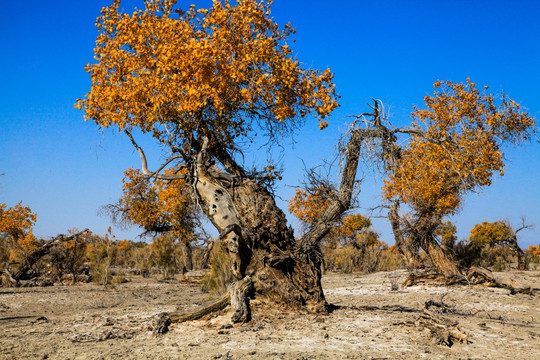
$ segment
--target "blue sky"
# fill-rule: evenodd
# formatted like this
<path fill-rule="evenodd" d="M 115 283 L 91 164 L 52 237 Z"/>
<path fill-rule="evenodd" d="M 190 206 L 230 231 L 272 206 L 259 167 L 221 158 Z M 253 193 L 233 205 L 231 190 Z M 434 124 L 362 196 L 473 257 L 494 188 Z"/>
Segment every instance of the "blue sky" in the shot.
<path fill-rule="evenodd" d="M 310 167 L 332 156 L 336 142 L 348 121 L 347 115 L 363 113 L 372 97 L 382 100 L 392 116 L 391 121 L 396 125 L 407 124 L 413 104 L 421 105 L 423 96 L 431 92 L 434 80 L 445 79 L 460 82 L 469 77 L 479 85 L 489 85 L 492 91 L 503 90 L 536 117 L 540 115 L 540 3 L 533 1 L 346 1 L 332 2 L 319 0 L 305 1 L 275 0 L 272 15 L 280 25 L 290 21 L 297 30 L 292 47 L 298 58 L 308 67 L 333 70 L 342 106 L 331 116 L 329 128 L 321 132 L 314 122 L 308 123 L 284 158 L 285 176 L 277 191 L 282 199 L 290 198 L 302 175 L 303 161 Z M 110 130 L 100 131 L 94 123 L 83 121 L 82 113 L 73 108 L 73 103 L 90 89 L 90 80 L 83 67 L 93 60 L 93 48 L 97 33 L 94 24 L 102 6 L 108 5 L 109 1 L 28 1 L 4 1 L 0 15 L 0 36 L 2 47 L 0 62 L 0 174 L 0 202 L 13 206 L 21 200 L 38 214 L 35 234 L 45 237 L 53 236 L 73 227 L 88 228 L 98 233 L 104 233 L 110 224 L 109 218 L 97 216 L 98 208 L 120 197 L 123 170 L 130 166 L 139 167 L 139 159 L 128 140 Z M 540 144 L 532 143 L 508 149 L 506 175 L 495 179 L 494 185 L 467 197 L 462 210 L 454 218 L 461 239 L 476 223 L 507 218 L 517 226 L 522 215 L 537 226 L 535 230 L 522 233 L 520 238 L 522 247 L 540 243 Z M 377 206 L 381 177 L 365 181 L 359 201 L 363 207 Z M 375 227 L 385 241 L 392 243 L 390 228 L 385 220 L 375 220 Z M 149 149 L 154 166 L 159 161 L 160 153 L 147 138 L 140 141 Z M 137 229 L 124 230 L 113 228 L 118 238 L 133 238 L 139 233 Z M 266 154 L 251 154 L 254 161 L 265 161 Z M 211 1 L 192 1 L 206 7 Z M 128 9 L 136 1 L 125 1 Z M 187 7 L 191 2 L 178 2 Z"/>

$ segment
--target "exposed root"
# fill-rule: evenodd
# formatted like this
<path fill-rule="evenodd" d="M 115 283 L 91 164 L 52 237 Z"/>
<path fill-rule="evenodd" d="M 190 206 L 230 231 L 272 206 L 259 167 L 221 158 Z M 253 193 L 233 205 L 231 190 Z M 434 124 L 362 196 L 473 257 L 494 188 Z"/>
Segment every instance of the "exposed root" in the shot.
<path fill-rule="evenodd" d="M 154 334 L 164 334 L 169 331 L 169 326 L 174 323 L 180 323 L 188 321 L 197 320 L 207 315 L 218 312 L 226 308 L 230 303 L 230 295 L 228 294 L 211 304 L 203 308 L 197 310 L 193 312 L 185 313 L 176 312 L 170 313 L 163 313 L 159 315 L 154 324 L 153 330 Z"/>
<path fill-rule="evenodd" d="M 201 308 L 193 312 L 185 313 L 176 312 L 170 313 L 163 313 L 158 316 L 154 323 L 153 330 L 154 334 L 164 334 L 169 331 L 169 326 L 174 323 L 179 323 L 201 319 L 202 317 L 222 311 L 230 304 L 232 309 L 231 322 L 236 323 L 243 323 L 251 321 L 250 297 L 253 290 L 253 283 L 250 277 L 248 276 L 230 285 L 229 290 L 229 294 L 225 295 L 208 306 Z"/>
<path fill-rule="evenodd" d="M 458 285 L 482 285 L 490 287 L 503 288 L 509 290 L 511 294 L 516 294 L 520 293 L 532 295 L 534 294 L 533 288 L 529 287 L 516 287 L 507 282 L 497 280 L 489 270 L 478 267 L 471 267 L 468 271 L 466 275 L 449 275 L 431 272 L 416 274 L 410 274 L 407 279 L 403 282 L 402 287 L 407 287 L 417 285 L 445 286 Z"/>
<path fill-rule="evenodd" d="M 253 283 L 250 276 L 246 276 L 241 280 L 235 283 L 231 284 L 229 291 L 230 293 L 230 301 L 233 312 L 230 320 L 234 323 L 243 323 L 251 321 L 250 297 L 253 290 Z"/>

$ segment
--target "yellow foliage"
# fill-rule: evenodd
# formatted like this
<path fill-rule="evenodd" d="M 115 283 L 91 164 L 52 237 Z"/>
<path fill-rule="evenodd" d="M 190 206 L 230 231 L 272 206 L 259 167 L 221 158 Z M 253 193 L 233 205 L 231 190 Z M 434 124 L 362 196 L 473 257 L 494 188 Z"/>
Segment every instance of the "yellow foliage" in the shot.
<path fill-rule="evenodd" d="M 307 190 L 295 189 L 295 196 L 289 201 L 288 210 L 306 226 L 313 224 L 318 221 L 321 216 L 326 210 L 330 204 L 329 190 L 321 186 L 313 191 L 308 192 Z M 325 239 L 331 243 L 342 242 L 342 243 L 353 241 L 363 232 L 371 226 L 371 221 L 367 218 L 360 214 L 350 214 L 344 216 L 341 220 L 330 232 Z M 367 231 L 364 235 L 368 235 Z"/>
<path fill-rule="evenodd" d="M 21 201 L 13 207 L 8 208 L 6 204 L 0 204 L 0 263 L 6 261 L 18 263 L 24 262 L 28 255 L 29 255 L 38 248 L 36 239 L 31 230 L 36 220 L 36 214 L 31 212 L 30 208 L 21 205 Z"/>
<path fill-rule="evenodd" d="M 502 222 L 498 221 L 496 222 L 483 222 L 474 226 L 470 231 L 469 241 L 473 244 L 482 246 L 487 245 L 489 246 L 502 245 L 507 242 L 511 239 L 513 235 L 513 230 L 507 225 Z"/>
<path fill-rule="evenodd" d="M 234 140 L 250 131 L 253 119 L 261 119 L 270 126 L 311 115 L 318 119 L 322 129 L 327 125 L 325 118 L 338 105 L 330 70 L 322 72 L 303 69 L 288 47 L 287 38 L 294 30 L 287 26 L 282 31 L 270 17 L 270 1 L 243 0 L 232 6 L 228 0 L 214 2 L 210 9 L 197 9 L 193 5 L 185 12 L 175 8 L 176 1 L 160 0 L 145 2 L 145 10 L 137 10 L 130 14 L 121 12 L 120 0 L 115 0 L 113 5 L 103 8 L 96 25 L 100 33 L 96 40 L 95 57 L 98 63 L 86 66 L 92 81 L 92 90 L 76 103 L 76 107 L 85 110 L 85 119 L 92 119 L 102 127 L 117 125 L 119 129 L 137 127 L 160 138 L 163 132 L 160 126 L 166 123 L 174 126 L 180 134 L 212 134 L 228 147 Z"/>
<path fill-rule="evenodd" d="M 536 257 L 540 257 L 540 245 L 538 246 L 530 245 L 528 249 L 528 251 L 532 256 Z"/>
<path fill-rule="evenodd" d="M 26 234 L 30 231 L 36 220 L 36 214 L 31 212 L 31 208 L 20 205 L 23 202 L 20 202 L 12 208 L 7 208 L 7 204 L 0 204 L 0 236 L 9 238 L 7 240 L 15 241 L 26 236 Z"/>
<path fill-rule="evenodd" d="M 116 210 L 131 223 L 136 224 L 152 232 L 173 231 L 179 239 L 185 242 L 191 240 L 195 224 L 194 220 L 193 207 L 191 206 L 189 190 L 184 180 L 179 179 L 170 181 L 157 180 L 153 182 L 142 175 L 140 171 L 130 168 L 125 171 L 125 176 L 123 180 L 123 194 L 116 206 Z M 165 173 L 171 173 L 170 169 Z"/>
<path fill-rule="evenodd" d="M 520 105 L 505 97 L 498 104 L 492 94 L 479 91 L 468 78 L 466 84 L 436 81 L 434 95 L 423 98 L 428 109 L 421 110 L 416 108 L 412 113 L 414 129 L 425 135 L 414 136 L 403 148 L 400 159 L 388 161 L 390 175 L 383 188 L 386 199 L 397 198 L 418 210 L 428 210 L 441 216 L 454 213 L 460 206 L 463 194 L 477 187 L 490 185 L 495 173 L 503 174 L 504 167 L 502 145 L 507 142 L 520 142 L 528 139 L 535 126 L 535 120 L 527 113 L 520 110 Z"/>

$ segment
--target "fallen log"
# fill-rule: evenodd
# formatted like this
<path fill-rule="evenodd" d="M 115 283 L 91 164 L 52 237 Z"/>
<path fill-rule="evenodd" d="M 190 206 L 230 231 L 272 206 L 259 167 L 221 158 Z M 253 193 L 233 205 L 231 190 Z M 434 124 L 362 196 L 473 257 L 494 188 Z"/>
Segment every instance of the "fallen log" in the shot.
<path fill-rule="evenodd" d="M 84 230 L 72 235 L 66 237 L 65 235 L 61 234 L 54 239 L 50 240 L 30 254 L 25 260 L 23 264 L 13 273 L 11 273 L 9 267 L 4 270 L 4 276 L 8 281 L 12 285 L 19 286 L 19 280 L 25 280 L 28 273 L 32 268 L 34 264 L 40 260 L 41 258 L 49 253 L 53 247 L 60 243 L 74 239 L 86 233 L 90 232 L 89 229 L 84 229 Z"/>
<path fill-rule="evenodd" d="M 501 288 L 509 290 L 511 294 L 523 294 L 534 295 L 534 289 L 531 287 L 516 287 L 510 283 L 496 279 L 493 275 L 492 272 L 484 268 L 478 267 L 471 267 L 465 275 L 448 275 L 435 272 L 413 273 L 409 274 L 408 278 L 403 282 L 402 286 L 403 288 L 416 285 L 437 286 L 470 285 L 482 285 L 490 287 Z"/>
<path fill-rule="evenodd" d="M 426 309 L 423 312 L 418 318 L 417 325 L 424 328 L 429 329 L 437 344 L 445 345 L 449 347 L 452 347 L 454 343 L 458 342 L 463 343 L 472 343 L 470 336 L 458 327 L 458 322 L 435 314 Z"/>

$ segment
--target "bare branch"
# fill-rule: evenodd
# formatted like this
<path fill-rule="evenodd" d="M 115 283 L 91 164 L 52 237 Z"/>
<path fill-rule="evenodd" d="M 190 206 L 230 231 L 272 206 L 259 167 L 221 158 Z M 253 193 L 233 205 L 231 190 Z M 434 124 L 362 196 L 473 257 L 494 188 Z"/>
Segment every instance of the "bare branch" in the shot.
<path fill-rule="evenodd" d="M 161 165 L 157 171 L 153 172 L 148 170 L 147 164 L 147 160 L 145 154 L 143 150 L 135 141 L 130 131 L 126 129 L 125 132 L 131 141 L 133 145 L 138 151 L 141 159 L 142 165 L 142 171 L 145 176 L 163 180 L 168 180 L 183 179 L 187 178 L 185 174 L 179 174 L 167 175 L 158 173 L 161 171 L 169 164 L 173 161 L 177 159 L 181 159 L 184 157 L 180 155 L 175 155 L 170 157 Z"/>

